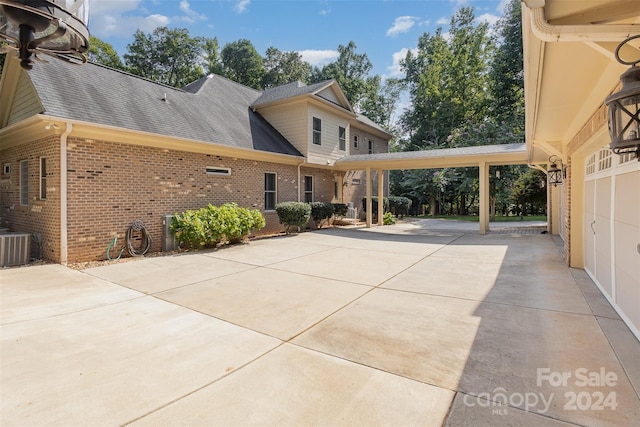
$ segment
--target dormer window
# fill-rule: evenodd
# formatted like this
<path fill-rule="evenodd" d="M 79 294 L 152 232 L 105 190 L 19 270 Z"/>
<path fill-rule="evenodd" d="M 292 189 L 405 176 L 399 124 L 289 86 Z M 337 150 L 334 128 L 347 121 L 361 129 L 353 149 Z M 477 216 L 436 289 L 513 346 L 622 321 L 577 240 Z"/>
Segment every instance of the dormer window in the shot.
<path fill-rule="evenodd" d="M 313 118 L 313 144 L 317 145 L 321 145 L 321 131 L 322 123 L 321 119 L 314 117 Z"/>

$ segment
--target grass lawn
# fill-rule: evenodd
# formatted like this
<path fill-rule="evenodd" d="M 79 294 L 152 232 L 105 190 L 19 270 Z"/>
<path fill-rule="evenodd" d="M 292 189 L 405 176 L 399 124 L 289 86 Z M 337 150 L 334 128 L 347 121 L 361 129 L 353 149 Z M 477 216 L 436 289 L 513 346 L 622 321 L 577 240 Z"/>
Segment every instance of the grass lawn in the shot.
<path fill-rule="evenodd" d="M 535 216 L 526 216 L 522 218 L 519 216 L 497 216 L 490 222 L 509 222 L 532 221 L 547 221 L 547 217 L 544 215 L 537 215 Z M 473 222 L 479 222 L 479 217 L 474 215 L 470 216 L 444 215 L 438 215 L 434 217 L 428 216 L 418 216 L 415 218 L 424 218 L 422 219 L 434 218 L 448 220 L 466 221 Z"/>

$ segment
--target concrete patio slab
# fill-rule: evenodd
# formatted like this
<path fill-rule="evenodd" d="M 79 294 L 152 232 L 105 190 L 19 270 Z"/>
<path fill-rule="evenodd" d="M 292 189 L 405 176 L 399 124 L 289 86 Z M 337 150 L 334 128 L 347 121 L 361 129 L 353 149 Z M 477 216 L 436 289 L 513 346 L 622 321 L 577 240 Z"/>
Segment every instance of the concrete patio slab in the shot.
<path fill-rule="evenodd" d="M 451 408 L 445 425 L 448 427 L 473 427 L 480 426 L 503 427 L 524 426 L 547 427 L 569 427 L 576 425 L 553 419 L 544 415 L 518 409 L 504 405 L 500 405 L 496 402 L 461 393 L 457 393 Z"/>
<path fill-rule="evenodd" d="M 444 388 L 461 391 L 477 396 L 483 393 L 496 393 L 495 388 L 504 389 L 507 394 L 524 394 L 534 390 L 547 398 L 555 396 L 555 405 L 545 409 L 539 400 L 536 407 L 526 407 L 526 402 L 513 401 L 511 405 L 534 412 L 544 409 L 545 413 L 555 418 L 584 425 L 595 419 L 605 425 L 629 425 L 640 412 L 640 402 L 594 317 L 505 305 L 423 295 L 383 289 L 375 289 L 316 327 L 296 338 L 293 342 L 302 346 Z M 573 372 L 579 368 L 598 373 L 603 366 L 619 379 L 614 387 L 577 387 L 570 383 L 562 387 L 553 387 L 547 382 L 537 385 L 538 369 L 548 368 L 553 372 Z M 618 411 L 564 411 L 564 393 L 599 392 L 615 392 Z M 589 347 L 589 354 L 584 354 L 585 345 Z"/>
<path fill-rule="evenodd" d="M 0 269 L 0 324 L 7 324 L 50 317 L 116 303 L 140 297 L 142 294 L 98 278 L 88 277 L 84 274 L 59 265 L 50 264 L 25 268 L 5 269 Z"/>
<path fill-rule="evenodd" d="M 260 239 L 252 241 L 248 244 L 236 245 L 224 247 L 206 254 L 207 256 L 220 259 L 258 266 L 264 266 L 302 256 L 315 254 L 329 250 L 335 246 L 324 245 L 302 240 L 296 235 L 289 235 L 266 239 Z"/>
<path fill-rule="evenodd" d="M 228 374 L 279 345 L 280 341 L 151 297 L 143 297 L 138 299 L 39 320 L 2 326 L 1 362 L 2 408 L 1 422 L 2 426 L 89 425 L 120 425 L 175 400 Z"/>
<path fill-rule="evenodd" d="M 366 251 L 340 247 L 315 255 L 310 255 L 270 265 L 270 268 L 313 276 L 373 286 L 377 286 L 415 263 L 425 256 L 421 254 L 409 254 L 389 253 L 374 251 Z"/>
<path fill-rule="evenodd" d="M 285 340 L 292 338 L 370 290 L 371 287 L 282 271 L 260 268 L 160 293 L 155 295 L 163 299 L 230 322 L 257 331 Z"/>
<path fill-rule="evenodd" d="M 218 425 L 327 426 L 338 425 L 353 426 L 393 425 L 402 426 L 440 426 L 445 418 L 453 396 L 453 392 L 383 372 L 329 356 L 285 344 L 263 357 L 258 361 L 219 381 L 132 424 L 136 426 L 180 425 Z"/>
<path fill-rule="evenodd" d="M 192 253 L 138 260 L 119 264 L 114 264 L 87 269 L 83 271 L 93 276 L 103 278 L 144 293 L 150 294 L 195 283 L 215 277 L 219 277 L 255 268 L 251 265 L 219 259 L 207 256 L 206 253 Z"/>
<path fill-rule="evenodd" d="M 481 235 L 401 225 L 368 229 L 327 229 L 274 239 L 257 240 L 239 247 L 164 257 L 153 257 L 75 272 L 58 265 L 0 270 L 1 317 L 0 336 L 1 426 L 154 424 L 158 425 L 315 425 L 447 425 L 610 426 L 632 425 L 640 416 L 640 373 L 637 364 L 640 345 L 585 273 L 565 267 L 556 237 L 545 235 Z M 588 373 L 591 382 L 581 383 Z"/>

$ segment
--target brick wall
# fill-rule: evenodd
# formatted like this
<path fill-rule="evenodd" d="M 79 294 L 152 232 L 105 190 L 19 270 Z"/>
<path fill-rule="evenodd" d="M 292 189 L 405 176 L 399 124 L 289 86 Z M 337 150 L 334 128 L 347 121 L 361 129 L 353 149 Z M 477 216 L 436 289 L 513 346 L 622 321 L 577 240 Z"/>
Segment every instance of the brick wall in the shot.
<path fill-rule="evenodd" d="M 282 230 L 275 212 L 264 212 L 264 172 L 277 173 L 277 202 L 297 200 L 297 167 L 279 164 L 137 146 L 101 141 L 87 141 L 70 137 L 68 147 L 68 262 L 105 259 L 106 246 L 115 235 L 124 243 L 125 232 L 134 219 L 142 220 L 152 239 L 151 252 L 161 251 L 162 219 L 164 215 L 202 207 L 210 203 L 216 205 L 234 201 L 241 207 L 261 209 L 268 224 L 259 234 L 275 233 Z M 231 176 L 208 175 L 204 172 L 207 166 L 231 169 Z M 332 194 L 333 184 L 325 186 L 323 179 L 318 179 L 320 194 Z M 310 169 L 309 173 L 324 175 L 324 171 Z"/>
<path fill-rule="evenodd" d="M 60 223 L 59 219 L 60 203 L 59 137 L 51 136 L 46 138 L 0 151 L 0 164 L 2 168 L 0 178 L 0 226 L 17 232 L 40 233 L 42 237 L 42 258 L 55 261 L 60 259 Z M 21 207 L 20 198 L 20 163 L 23 159 L 28 161 L 28 205 Z M 40 199 L 40 157 L 46 157 L 46 199 Z M 3 174 L 5 164 L 10 164 L 10 174 Z M 32 244 L 32 254 L 36 255 L 37 248 Z"/>

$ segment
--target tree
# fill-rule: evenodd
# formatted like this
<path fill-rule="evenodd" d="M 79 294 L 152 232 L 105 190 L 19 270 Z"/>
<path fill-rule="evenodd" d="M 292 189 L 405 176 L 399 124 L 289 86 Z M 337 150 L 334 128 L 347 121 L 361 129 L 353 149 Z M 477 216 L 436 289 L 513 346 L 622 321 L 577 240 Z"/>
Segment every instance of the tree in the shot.
<path fill-rule="evenodd" d="M 262 89 L 262 84 L 264 72 L 263 59 L 249 40 L 242 39 L 235 42 L 226 44 L 221 53 L 224 75 L 234 81 L 244 85 L 258 90 Z"/>
<path fill-rule="evenodd" d="M 283 52 L 274 47 L 269 47 L 265 53 L 263 64 L 264 68 L 263 87 L 266 88 L 274 87 L 296 81 L 308 82 L 312 67 L 309 63 L 302 60 L 302 56 L 297 52 L 292 51 L 288 52 Z"/>
<path fill-rule="evenodd" d="M 351 40 L 346 46 L 342 45 L 338 46 L 339 55 L 336 61 L 326 65 L 321 69 L 315 69 L 311 77 L 311 82 L 316 82 L 329 79 L 335 79 L 345 94 L 352 106 L 358 111 L 364 96 L 367 91 L 367 77 L 373 66 L 366 54 L 356 54 L 357 45 Z"/>
<path fill-rule="evenodd" d="M 497 28 L 498 34 L 496 42 L 497 48 L 491 64 L 490 82 L 491 114 L 498 122 L 506 122 L 514 129 L 511 131 L 524 132 L 524 77 L 521 14 L 520 0 L 510 0 L 505 9 L 505 15 L 498 21 Z"/>
<path fill-rule="evenodd" d="M 128 69 L 132 73 L 170 86 L 181 87 L 204 75 L 200 62 L 202 54 L 202 46 L 198 39 L 190 37 L 188 29 L 170 29 L 166 27 L 158 27 L 150 34 L 146 34 L 139 30 L 134 33 L 134 42 L 127 46 L 128 53 L 124 55 L 125 63 Z"/>
<path fill-rule="evenodd" d="M 212 38 L 200 38 L 199 40 L 201 44 L 203 52 L 205 75 L 214 74 L 223 75 L 223 66 L 221 60 L 219 48 L 219 43 L 217 37 Z"/>
<path fill-rule="evenodd" d="M 402 81 L 398 79 L 389 78 L 382 83 L 380 76 L 376 75 L 366 79 L 366 85 L 360 107 L 361 113 L 384 128 L 390 131 L 393 126 L 393 114 L 399 101 L 401 92 L 404 86 Z"/>
<path fill-rule="evenodd" d="M 88 56 L 89 61 L 105 65 L 117 69 L 123 69 L 125 68 L 119 56 L 111 44 L 103 41 L 94 36 L 90 36 Z"/>

